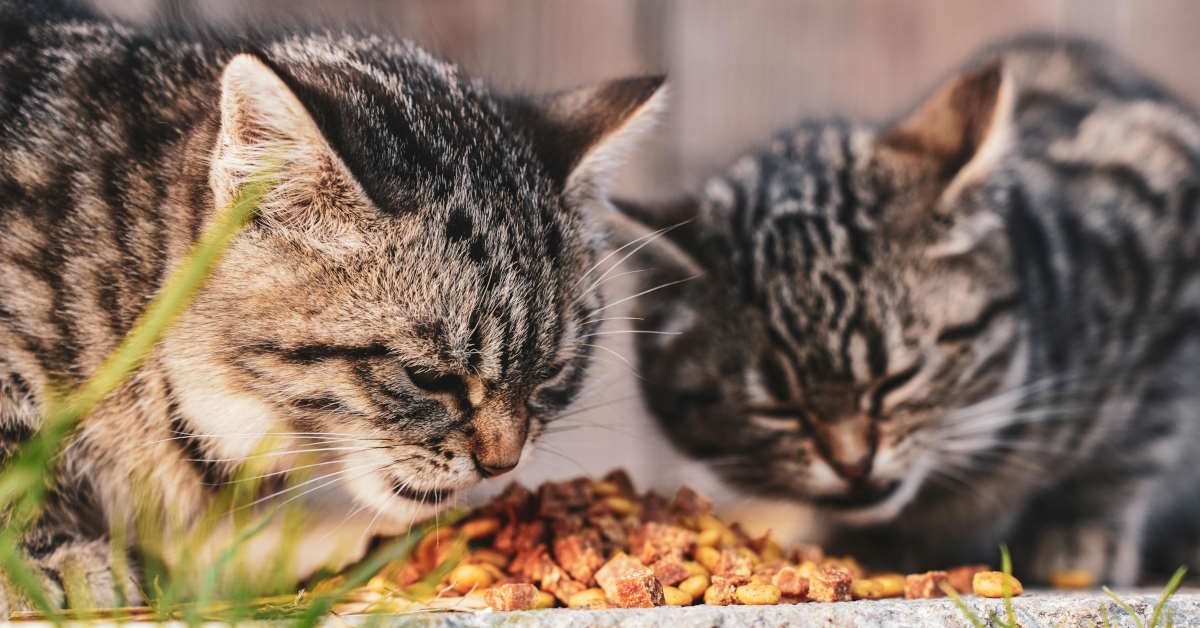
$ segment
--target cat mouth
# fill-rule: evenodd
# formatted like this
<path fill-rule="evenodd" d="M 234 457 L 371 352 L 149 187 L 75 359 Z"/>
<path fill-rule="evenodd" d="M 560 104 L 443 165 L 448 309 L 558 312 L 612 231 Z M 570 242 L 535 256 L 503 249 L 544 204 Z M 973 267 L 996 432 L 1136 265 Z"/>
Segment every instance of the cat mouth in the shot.
<path fill-rule="evenodd" d="M 391 488 L 394 494 L 405 499 L 417 502 L 430 502 L 437 503 L 442 502 L 454 495 L 456 489 L 419 489 L 411 487 L 399 481 L 395 481 L 391 484 Z"/>
<path fill-rule="evenodd" d="M 853 510 L 870 508 L 884 502 L 897 493 L 901 485 L 900 479 L 881 486 L 857 486 L 847 493 L 842 495 L 819 497 L 813 500 L 816 505 L 833 510 Z"/>

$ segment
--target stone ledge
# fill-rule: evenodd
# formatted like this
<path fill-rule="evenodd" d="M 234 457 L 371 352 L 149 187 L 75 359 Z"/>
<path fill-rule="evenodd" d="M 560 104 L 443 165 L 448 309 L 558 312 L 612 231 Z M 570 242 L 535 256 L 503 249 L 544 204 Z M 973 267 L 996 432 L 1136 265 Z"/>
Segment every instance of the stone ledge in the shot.
<path fill-rule="evenodd" d="M 889 600 L 766 606 L 696 606 L 676 608 L 588 610 L 558 609 L 520 612 L 438 613 L 398 616 L 393 621 L 383 621 L 382 625 L 413 624 L 442 628 L 476 628 L 510 626 L 691 628 L 714 626 L 746 627 L 809 626 L 903 627 L 934 626 L 971 626 L 949 599 L 921 600 Z M 1107 607 L 1111 626 L 1133 626 L 1135 622 L 1100 591 L 1075 592 L 1033 591 L 1014 599 L 1014 606 L 1019 622 L 1024 628 L 1068 626 L 1101 626 L 1101 606 Z M 1174 626 L 1200 628 L 1200 588 L 1178 592 L 1167 605 L 1174 610 Z M 1159 592 L 1139 590 L 1120 595 L 1147 620 L 1158 598 Z M 1003 601 L 969 596 L 963 600 L 978 616 L 986 618 L 988 612 L 1004 613 Z"/>

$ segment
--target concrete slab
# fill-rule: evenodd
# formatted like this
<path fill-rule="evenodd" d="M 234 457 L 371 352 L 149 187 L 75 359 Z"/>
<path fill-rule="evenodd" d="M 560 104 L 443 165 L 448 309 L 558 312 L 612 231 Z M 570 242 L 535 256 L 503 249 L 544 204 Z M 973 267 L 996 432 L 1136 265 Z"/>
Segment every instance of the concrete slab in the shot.
<path fill-rule="evenodd" d="M 697 606 L 677 608 L 589 610 L 559 609 L 520 612 L 432 613 L 400 616 L 384 621 L 382 625 L 418 625 L 440 628 L 486 628 L 511 626 L 689 628 L 716 626 L 761 628 L 791 626 L 884 627 L 971 626 L 949 599 L 907 600 L 892 600 L 765 606 Z M 1069 626 L 1098 626 L 1102 624 L 1101 608 L 1107 608 L 1111 626 L 1135 626 L 1135 621 L 1100 591 L 1074 592 L 1032 591 L 1013 600 L 1019 624 L 1024 628 Z M 1167 604 L 1174 612 L 1174 627 L 1200 627 L 1200 589 L 1180 590 Z M 1140 590 L 1120 594 L 1147 623 L 1160 593 Z M 985 618 L 992 611 L 1003 617 L 1003 601 L 968 596 L 964 601 L 978 616 Z M 1158 626 L 1166 626 L 1165 612 Z"/>

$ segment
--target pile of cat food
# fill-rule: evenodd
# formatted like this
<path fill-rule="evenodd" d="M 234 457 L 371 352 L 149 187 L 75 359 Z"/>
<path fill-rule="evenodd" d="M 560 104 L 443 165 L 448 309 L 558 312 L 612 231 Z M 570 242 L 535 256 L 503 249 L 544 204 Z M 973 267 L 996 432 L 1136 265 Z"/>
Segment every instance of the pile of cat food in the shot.
<path fill-rule="evenodd" d="M 614 471 L 600 480 L 581 478 L 564 482 L 542 484 L 535 493 L 515 483 L 487 505 L 477 509 L 454 528 L 446 527 L 423 539 L 412 560 L 383 571 L 368 587 L 380 589 L 404 587 L 421 579 L 438 565 L 456 537 L 468 539 L 469 549 L 460 563 L 446 574 L 439 597 L 464 597 L 498 611 L 559 607 L 592 609 L 667 606 L 836 602 L 862 599 L 943 597 L 945 585 L 961 593 L 1001 598 L 1006 577 L 1009 594 L 1021 594 L 1019 581 L 980 564 L 918 574 L 868 572 L 852 557 L 828 557 L 817 545 L 801 544 L 787 551 L 767 535 L 756 538 L 745 533 L 738 524 L 727 524 L 712 514 L 710 503 L 691 489 L 682 487 L 671 500 L 652 492 L 638 495 L 625 472 Z"/>

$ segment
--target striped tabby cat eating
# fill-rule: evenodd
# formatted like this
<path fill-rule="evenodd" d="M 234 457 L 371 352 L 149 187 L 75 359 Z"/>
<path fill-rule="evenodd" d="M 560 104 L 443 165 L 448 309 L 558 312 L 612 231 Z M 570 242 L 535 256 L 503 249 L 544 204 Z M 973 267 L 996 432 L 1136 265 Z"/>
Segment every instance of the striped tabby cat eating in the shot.
<path fill-rule="evenodd" d="M 1159 555 L 1175 564 L 1195 557 L 1170 546 L 1196 537 L 1200 499 L 1200 246 L 1200 125 L 1190 108 L 1106 52 L 1080 42 L 1031 39 L 991 50 L 934 91 L 910 113 L 883 127 L 842 121 L 804 123 L 744 157 L 691 198 L 657 208 L 622 205 L 627 215 L 665 233 L 651 247 L 652 286 L 695 273 L 704 277 L 647 294 L 640 304 L 643 329 L 661 332 L 637 337 L 645 392 L 664 429 L 678 445 L 742 489 L 812 504 L 829 525 L 830 543 L 883 562 L 930 568 L 960 561 L 995 561 L 997 543 L 1010 541 L 1022 567 L 1041 580 L 1058 569 L 1086 568 L 1103 581 L 1132 584 Z"/>
<path fill-rule="evenodd" d="M 244 182 L 267 166 L 278 166 L 278 181 L 196 298 L 135 375 L 87 416 L 65 451 L 49 504 L 24 539 L 24 551 L 43 569 L 44 583 L 61 600 L 62 571 L 70 567 L 86 572 L 94 603 L 111 604 L 117 586 L 131 603 L 140 597 L 132 583 L 114 583 L 107 568 L 109 525 L 148 507 L 185 523 L 204 511 L 267 434 L 279 450 L 320 454 L 308 472 L 344 489 L 355 512 L 365 510 L 376 530 L 407 528 L 412 520 L 433 515 L 457 491 L 514 468 L 527 444 L 577 394 L 587 369 L 599 295 L 584 289 L 598 240 L 581 206 L 599 197 L 616 161 L 661 105 L 659 78 L 627 79 L 538 99 L 503 98 L 407 42 L 376 37 L 307 34 L 239 44 L 138 33 L 119 25 L 0 0 L 0 462 L 37 430 L 50 395 L 86 380 L 117 345 L 158 287 Z M 296 461 L 280 452 L 272 468 L 286 472 Z"/>

